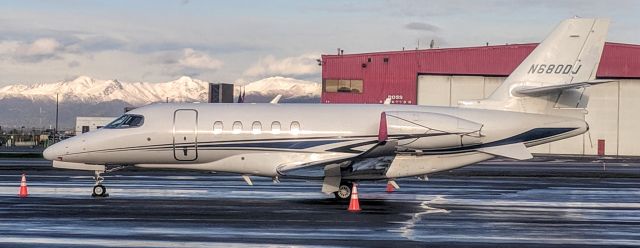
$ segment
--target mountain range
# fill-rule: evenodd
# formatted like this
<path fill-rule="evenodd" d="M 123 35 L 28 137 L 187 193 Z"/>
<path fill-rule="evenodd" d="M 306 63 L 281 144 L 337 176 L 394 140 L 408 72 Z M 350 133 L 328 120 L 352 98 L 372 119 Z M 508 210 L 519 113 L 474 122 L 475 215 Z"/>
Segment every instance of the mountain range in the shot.
<path fill-rule="evenodd" d="M 59 128 L 69 129 L 75 127 L 75 116 L 118 116 L 122 114 L 125 107 L 138 107 L 157 102 L 207 102 L 209 82 L 184 76 L 173 81 L 161 83 L 137 82 L 123 82 L 116 79 L 110 80 L 95 79 L 87 76 L 81 76 L 71 80 L 52 83 L 24 84 L 9 85 L 0 88 L 0 127 L 7 129 L 19 129 L 23 126 L 27 128 L 47 128 L 55 123 L 55 108 L 56 94 L 59 99 Z M 268 102 L 279 93 L 283 95 L 281 102 L 308 102 L 318 103 L 320 98 L 321 85 L 313 82 L 281 77 L 271 77 L 245 84 L 242 89 L 245 93 L 245 102 Z M 241 87 L 236 87 L 235 98 L 237 99 Z"/>

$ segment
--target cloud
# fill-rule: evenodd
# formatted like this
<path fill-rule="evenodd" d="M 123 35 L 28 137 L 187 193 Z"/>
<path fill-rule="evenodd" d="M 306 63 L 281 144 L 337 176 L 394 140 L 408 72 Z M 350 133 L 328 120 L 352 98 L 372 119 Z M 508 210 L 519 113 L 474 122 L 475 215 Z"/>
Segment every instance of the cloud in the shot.
<path fill-rule="evenodd" d="M 420 22 L 412 22 L 405 25 L 405 28 L 412 30 L 428 31 L 432 32 L 436 32 L 440 30 L 440 28 L 434 25 L 426 23 Z"/>
<path fill-rule="evenodd" d="M 66 65 L 70 68 L 74 68 L 80 66 L 80 63 L 77 61 L 75 60 L 70 62 Z"/>
<path fill-rule="evenodd" d="M 68 44 L 65 48 L 66 51 L 74 53 L 87 53 L 108 51 L 115 50 L 123 50 L 127 48 L 124 40 L 106 36 L 98 35 L 83 35 L 83 36 L 67 38 L 68 41 L 64 44 Z"/>
<path fill-rule="evenodd" d="M 19 29 L 16 27 L 6 28 L 0 25 L 0 40 L 9 41 L 16 41 L 21 43 L 25 43 L 50 40 L 58 43 L 59 49 L 69 53 L 77 53 L 98 52 L 116 50 L 134 49 L 132 42 L 126 35 L 118 34 L 110 34 L 98 32 L 88 32 L 50 29 L 30 28 Z"/>
<path fill-rule="evenodd" d="M 186 47 L 198 51 L 205 51 L 216 54 L 217 57 L 226 54 L 248 53 L 247 52 L 253 53 L 274 48 L 257 44 L 251 44 L 244 42 L 218 42 L 210 43 L 191 40 L 165 41 L 154 41 L 156 40 L 142 43 L 126 43 L 126 50 L 131 52 L 143 54 L 143 53 L 170 52 L 178 50 L 182 50 Z"/>
<path fill-rule="evenodd" d="M 28 45 L 19 47 L 17 52 L 24 55 L 29 56 L 53 55 L 62 45 L 56 40 L 52 38 L 43 38 L 39 39 Z"/>
<path fill-rule="evenodd" d="M 274 56 L 270 55 L 261 59 L 256 63 L 244 72 L 245 76 L 253 77 L 276 76 L 308 76 L 318 74 L 321 69 L 317 61 L 320 57 L 319 53 L 309 53 L 294 57 L 288 57 L 281 59 L 276 59 Z"/>
<path fill-rule="evenodd" d="M 195 50 L 191 48 L 187 48 L 183 50 L 183 54 L 181 58 L 176 62 L 181 66 L 185 68 L 197 69 L 208 70 L 216 70 L 222 67 L 223 63 L 221 60 L 215 59 L 204 53 Z"/>
<path fill-rule="evenodd" d="M 10 58 L 18 61 L 29 62 L 39 62 L 43 60 L 56 57 L 63 47 L 62 44 L 55 39 L 51 38 L 41 38 L 31 42 L 6 41 L 0 42 L 0 56 Z"/>

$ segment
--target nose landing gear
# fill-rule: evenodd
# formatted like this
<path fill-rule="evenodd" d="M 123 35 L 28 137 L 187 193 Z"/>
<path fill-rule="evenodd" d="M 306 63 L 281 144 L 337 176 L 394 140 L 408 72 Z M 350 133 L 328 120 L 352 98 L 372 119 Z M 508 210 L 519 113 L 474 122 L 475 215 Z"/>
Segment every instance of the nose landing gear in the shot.
<path fill-rule="evenodd" d="M 96 185 L 93 187 L 92 196 L 93 197 L 105 197 L 109 195 L 106 192 L 106 187 L 102 185 Z"/>
<path fill-rule="evenodd" d="M 104 180 L 104 178 L 100 175 L 103 173 L 108 173 L 124 169 L 132 165 L 116 165 L 118 166 L 113 166 L 105 170 L 98 170 L 94 171 L 94 177 L 95 183 L 92 192 L 92 197 L 108 197 L 109 195 L 107 192 L 106 187 L 101 184 Z"/>
<path fill-rule="evenodd" d="M 101 173 L 104 171 L 95 171 L 94 179 L 95 181 L 95 185 L 93 188 L 92 193 L 92 197 L 107 197 L 108 195 L 107 191 L 105 186 L 102 185 L 102 183 L 104 179 L 101 175 Z"/>

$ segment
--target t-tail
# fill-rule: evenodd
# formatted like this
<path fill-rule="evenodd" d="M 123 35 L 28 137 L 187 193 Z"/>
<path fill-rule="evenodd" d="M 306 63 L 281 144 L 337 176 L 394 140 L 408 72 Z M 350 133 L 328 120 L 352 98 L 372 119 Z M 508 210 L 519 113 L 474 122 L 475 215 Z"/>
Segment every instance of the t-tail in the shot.
<path fill-rule="evenodd" d="M 596 74 L 604 46 L 609 23 L 608 19 L 593 19 L 573 18 L 561 22 L 542 43 L 537 46 L 532 52 L 487 99 L 476 101 L 460 101 L 460 107 L 494 109 L 519 112 L 561 115 L 568 115 L 583 114 L 588 102 L 588 96 L 585 91 L 585 87 L 608 82 L 604 80 L 596 80 Z"/>

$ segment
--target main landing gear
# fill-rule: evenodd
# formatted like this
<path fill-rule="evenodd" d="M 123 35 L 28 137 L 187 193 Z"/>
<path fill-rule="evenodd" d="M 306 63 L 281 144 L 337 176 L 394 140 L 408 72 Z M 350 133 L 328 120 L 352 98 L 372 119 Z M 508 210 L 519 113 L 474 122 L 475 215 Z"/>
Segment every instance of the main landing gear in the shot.
<path fill-rule="evenodd" d="M 103 171 L 95 171 L 94 179 L 95 181 L 95 185 L 93 188 L 92 193 L 92 197 L 107 197 L 108 195 L 107 191 L 105 186 L 102 185 L 104 178 L 100 176 Z"/>
<path fill-rule="evenodd" d="M 342 201 L 348 201 L 351 197 L 352 193 L 352 189 L 353 183 L 348 181 L 341 181 L 339 186 L 338 191 L 334 192 L 335 199 Z"/>

